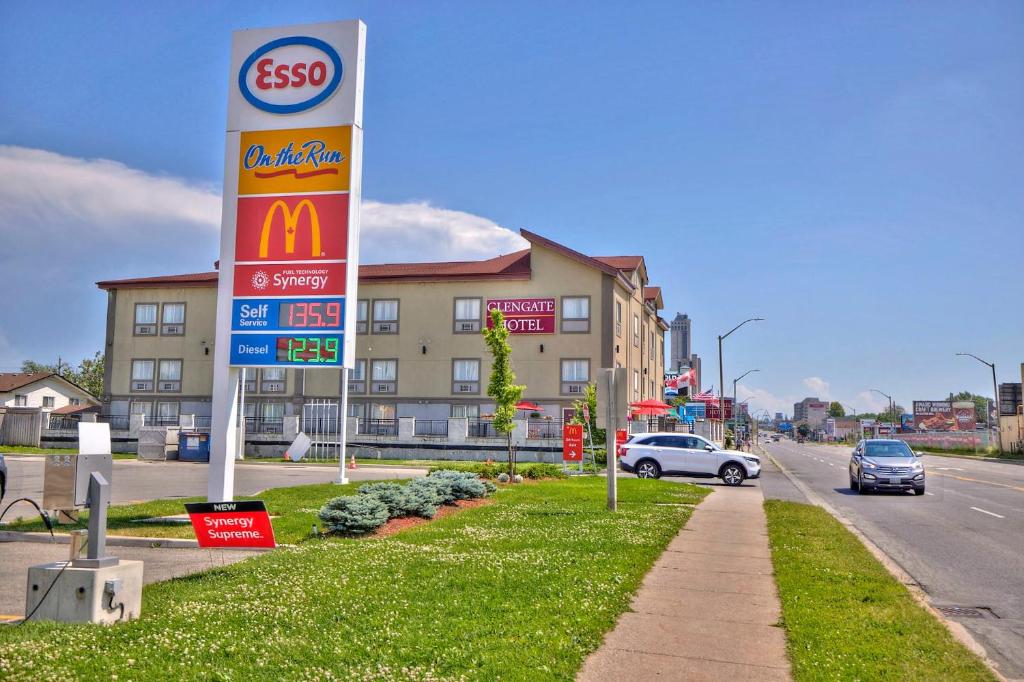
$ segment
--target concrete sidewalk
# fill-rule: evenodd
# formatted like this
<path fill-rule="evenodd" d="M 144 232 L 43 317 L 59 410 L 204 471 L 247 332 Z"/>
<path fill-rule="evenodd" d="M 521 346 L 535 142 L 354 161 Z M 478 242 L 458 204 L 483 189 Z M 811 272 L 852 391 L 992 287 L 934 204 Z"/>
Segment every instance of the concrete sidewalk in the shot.
<path fill-rule="evenodd" d="M 630 608 L 606 637 L 602 647 L 587 659 L 577 679 L 583 682 L 619 680 L 791 680 L 784 630 L 778 626 L 781 610 L 773 575 L 761 489 L 750 484 L 737 488 L 718 486 L 696 509 L 691 518 L 647 574 Z"/>

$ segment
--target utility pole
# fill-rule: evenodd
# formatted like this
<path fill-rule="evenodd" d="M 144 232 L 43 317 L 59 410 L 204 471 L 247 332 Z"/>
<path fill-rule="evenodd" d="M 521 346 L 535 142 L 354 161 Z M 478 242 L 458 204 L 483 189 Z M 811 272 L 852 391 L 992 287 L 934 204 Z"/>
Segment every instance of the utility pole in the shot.
<path fill-rule="evenodd" d="M 738 381 L 742 379 L 749 374 L 761 371 L 758 369 L 750 369 L 739 377 L 733 380 L 733 410 L 734 432 L 734 441 L 738 438 L 737 428 L 738 422 L 738 406 L 737 387 Z M 734 446 L 738 444 L 734 442 Z"/>
<path fill-rule="evenodd" d="M 891 419 L 894 411 L 894 404 L 893 400 L 891 396 L 877 389 L 869 389 L 872 391 L 880 394 L 887 398 L 889 402 L 889 415 Z"/>
<path fill-rule="evenodd" d="M 723 344 L 723 340 L 744 325 L 750 322 L 757 321 L 763 321 L 765 318 L 751 318 L 742 322 L 725 334 L 717 337 L 718 341 L 720 398 L 719 402 L 720 412 L 720 416 L 722 423 L 722 439 L 724 445 L 725 432 L 725 410 L 724 381 Z"/>
<path fill-rule="evenodd" d="M 998 390 L 995 366 L 994 362 L 988 362 L 970 353 L 959 352 L 955 355 L 962 356 L 968 356 L 974 358 L 991 369 L 993 388 L 994 408 L 997 412 L 996 423 L 996 428 L 993 432 L 992 410 L 986 410 L 987 420 L 990 436 L 995 438 L 998 451 L 1002 455 L 1001 440 L 998 433 Z"/>

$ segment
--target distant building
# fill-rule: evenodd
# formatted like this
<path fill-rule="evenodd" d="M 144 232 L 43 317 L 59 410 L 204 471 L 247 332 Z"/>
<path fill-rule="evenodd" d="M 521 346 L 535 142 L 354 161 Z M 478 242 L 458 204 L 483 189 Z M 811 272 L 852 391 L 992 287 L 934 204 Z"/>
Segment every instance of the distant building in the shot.
<path fill-rule="evenodd" d="M 0 373 L 0 407 L 37 407 L 48 413 L 59 408 L 100 405 L 99 400 L 75 384 L 52 372 L 39 372 L 35 373 Z"/>
<path fill-rule="evenodd" d="M 671 342 L 670 368 L 678 371 L 684 367 L 690 366 L 691 354 L 691 321 L 687 314 L 678 313 L 670 324 Z"/>
<path fill-rule="evenodd" d="M 691 353 L 689 363 L 690 367 L 695 370 L 695 385 L 691 391 L 691 395 L 701 392 L 702 388 L 701 360 L 699 355 Z"/>
<path fill-rule="evenodd" d="M 823 426 L 828 414 L 828 403 L 822 401 L 816 397 L 809 397 L 797 403 L 794 403 L 794 413 L 793 420 L 796 422 L 805 422 L 812 428 L 819 428 Z"/>

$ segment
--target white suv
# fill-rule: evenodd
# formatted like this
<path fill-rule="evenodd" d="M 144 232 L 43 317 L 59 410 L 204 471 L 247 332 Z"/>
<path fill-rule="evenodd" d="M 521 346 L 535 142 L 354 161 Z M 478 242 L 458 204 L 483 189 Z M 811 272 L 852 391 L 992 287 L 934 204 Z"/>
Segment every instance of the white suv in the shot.
<path fill-rule="evenodd" d="M 719 477 L 729 486 L 738 486 L 747 478 L 759 478 L 761 465 L 759 457 L 752 454 L 733 450 L 723 450 L 701 436 L 672 433 L 635 434 L 619 448 L 620 466 L 625 472 L 635 472 L 639 478 L 658 478 L 667 473 L 697 477 Z"/>

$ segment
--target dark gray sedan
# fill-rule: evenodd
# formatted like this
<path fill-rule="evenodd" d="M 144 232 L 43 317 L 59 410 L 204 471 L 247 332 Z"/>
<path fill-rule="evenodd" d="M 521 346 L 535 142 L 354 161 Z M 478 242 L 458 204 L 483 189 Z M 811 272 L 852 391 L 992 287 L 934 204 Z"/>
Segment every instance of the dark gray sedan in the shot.
<path fill-rule="evenodd" d="M 903 441 L 892 439 L 866 439 L 859 442 L 852 455 L 849 465 L 850 488 L 864 494 L 868 492 L 885 490 L 902 491 L 912 490 L 917 495 L 925 495 L 925 474 L 924 465 L 919 456 Z"/>

